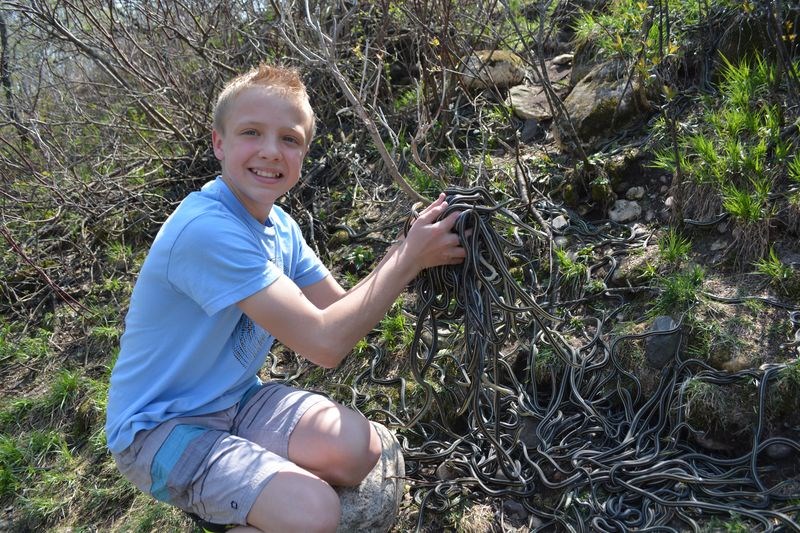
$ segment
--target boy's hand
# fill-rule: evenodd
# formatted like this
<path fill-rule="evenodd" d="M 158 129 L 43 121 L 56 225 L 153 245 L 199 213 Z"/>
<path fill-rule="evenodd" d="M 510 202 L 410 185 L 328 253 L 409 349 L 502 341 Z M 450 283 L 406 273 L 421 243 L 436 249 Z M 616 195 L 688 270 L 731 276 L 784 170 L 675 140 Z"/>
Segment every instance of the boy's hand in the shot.
<path fill-rule="evenodd" d="M 445 194 L 441 193 L 435 201 L 420 212 L 419 216 L 413 222 L 407 236 L 401 245 L 401 254 L 407 259 L 413 262 L 416 271 L 441 265 L 462 263 L 466 255 L 466 251 L 461 245 L 458 235 L 452 230 L 461 212 L 453 212 L 443 219 L 438 220 L 447 207 L 445 200 Z"/>

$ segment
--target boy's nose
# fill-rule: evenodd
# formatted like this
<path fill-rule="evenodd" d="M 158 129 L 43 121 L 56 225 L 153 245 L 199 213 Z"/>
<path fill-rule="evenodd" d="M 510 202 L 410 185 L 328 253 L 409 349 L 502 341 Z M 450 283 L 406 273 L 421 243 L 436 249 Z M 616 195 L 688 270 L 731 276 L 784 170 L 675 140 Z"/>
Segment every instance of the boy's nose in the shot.
<path fill-rule="evenodd" d="M 265 138 L 263 142 L 261 143 L 259 153 L 260 157 L 267 159 L 276 159 L 280 158 L 280 152 L 277 141 L 273 139 Z"/>

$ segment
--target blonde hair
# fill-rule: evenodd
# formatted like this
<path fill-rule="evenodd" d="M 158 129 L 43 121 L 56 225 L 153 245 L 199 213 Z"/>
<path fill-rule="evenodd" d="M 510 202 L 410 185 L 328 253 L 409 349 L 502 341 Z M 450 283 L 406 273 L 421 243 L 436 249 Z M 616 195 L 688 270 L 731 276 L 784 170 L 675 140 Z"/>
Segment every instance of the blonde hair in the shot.
<path fill-rule="evenodd" d="M 227 113 L 232 103 L 243 90 L 254 87 L 262 87 L 280 92 L 283 96 L 296 99 L 300 103 L 306 105 L 311 115 L 311 129 L 308 141 L 309 145 L 314 135 L 316 121 L 306 88 L 297 70 L 293 68 L 269 65 L 262 62 L 259 66 L 237 76 L 226 83 L 217 98 L 213 111 L 212 127 L 219 132 L 224 134 L 224 122 Z"/>

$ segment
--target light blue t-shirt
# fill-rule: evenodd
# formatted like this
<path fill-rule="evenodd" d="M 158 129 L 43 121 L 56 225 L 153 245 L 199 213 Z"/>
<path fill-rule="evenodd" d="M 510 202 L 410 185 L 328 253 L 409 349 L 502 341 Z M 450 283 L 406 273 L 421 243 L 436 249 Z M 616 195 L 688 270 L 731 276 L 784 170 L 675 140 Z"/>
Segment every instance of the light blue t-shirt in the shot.
<path fill-rule="evenodd" d="M 220 177 L 187 197 L 162 226 L 142 267 L 132 295 L 119 355 L 111 375 L 106 424 L 108 447 L 113 452 L 120 452 L 130 445 L 137 431 L 151 428 L 171 418 L 211 413 L 234 405 L 258 379 L 256 375 L 266 359 L 274 337 L 243 314 L 236 303 L 270 285 L 283 273 L 301 288 L 321 280 L 330 273 L 306 243 L 296 222 L 278 206 L 273 206 L 265 225 L 251 216 Z"/>

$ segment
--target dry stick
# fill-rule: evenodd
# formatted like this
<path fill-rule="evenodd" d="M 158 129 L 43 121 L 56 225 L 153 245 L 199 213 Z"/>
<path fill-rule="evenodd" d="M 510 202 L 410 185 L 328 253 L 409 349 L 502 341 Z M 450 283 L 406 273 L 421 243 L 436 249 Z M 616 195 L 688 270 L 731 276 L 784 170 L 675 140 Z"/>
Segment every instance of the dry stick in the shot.
<path fill-rule="evenodd" d="M 273 0 L 272 4 L 281 19 L 278 27 L 287 44 L 300 54 L 306 61 L 324 64 L 364 124 L 388 172 L 395 182 L 414 202 L 427 200 L 415 191 L 403 177 L 396 163 L 386 148 L 374 120 L 367 111 L 364 105 L 355 95 L 349 82 L 339 69 L 335 60 L 335 41 L 323 31 L 318 21 L 312 17 L 310 7 L 307 0 L 304 1 L 305 15 L 307 24 L 316 34 L 320 42 L 319 53 L 311 50 L 302 43 L 290 17 L 286 12 L 287 4 L 280 5 Z M 286 26 L 291 26 L 294 39 L 286 34 Z"/>
<path fill-rule="evenodd" d="M 8 230 L 3 223 L 0 227 L 0 233 L 8 243 L 13 251 L 23 259 L 27 263 L 37 271 L 44 280 L 47 285 L 52 288 L 55 293 L 71 307 L 76 311 L 83 310 L 89 313 L 93 312 L 76 300 L 50 278 L 48 274 L 43 269 L 37 265 L 27 256 Z"/>
<path fill-rule="evenodd" d="M 575 140 L 574 147 L 586 170 L 591 170 L 595 166 L 590 162 L 578 135 L 571 117 L 563 102 L 553 88 L 547 73 L 547 68 L 544 58 L 544 51 L 543 44 L 544 30 L 541 21 L 545 19 L 548 1 L 542 3 L 539 12 L 540 23 L 537 31 L 536 48 L 533 61 L 525 59 L 527 64 L 533 69 L 534 74 L 543 88 L 550 110 L 553 115 L 556 128 L 561 129 L 566 128 Z M 516 33 L 521 38 L 528 37 L 522 31 L 513 15 L 509 3 L 504 0 L 503 2 Z"/>

